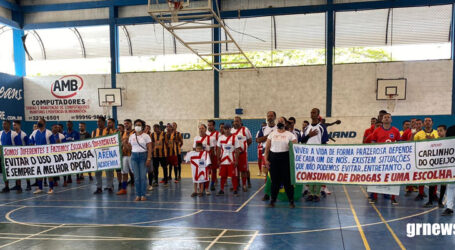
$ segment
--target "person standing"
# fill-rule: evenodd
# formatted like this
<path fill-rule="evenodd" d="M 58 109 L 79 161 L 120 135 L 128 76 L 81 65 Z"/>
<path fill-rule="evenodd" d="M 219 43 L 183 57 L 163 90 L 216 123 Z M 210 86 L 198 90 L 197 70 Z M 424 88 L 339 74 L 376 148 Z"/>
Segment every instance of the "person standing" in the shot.
<path fill-rule="evenodd" d="M 444 196 L 446 192 L 447 186 L 448 185 L 441 184 L 439 200 L 438 198 L 438 204 L 439 208 L 444 208 L 443 201 Z M 445 125 L 440 125 L 437 127 L 438 137 L 441 138 L 445 138 L 446 136 L 447 130 L 447 126 Z"/>
<path fill-rule="evenodd" d="M 112 130 L 113 126 L 112 125 L 110 130 L 106 126 L 106 121 L 105 117 L 101 116 L 98 118 L 97 125 L 97 129 L 92 132 L 92 138 L 106 136 L 115 132 L 115 130 Z M 106 170 L 107 188 L 106 186 L 105 190 L 107 189 L 109 193 L 113 193 L 114 189 L 113 188 L 113 183 L 114 175 L 113 170 Z M 102 171 L 98 171 L 95 173 L 96 183 L 97 190 L 93 193 L 96 194 L 100 194 L 103 192 L 102 187 L 103 182 L 102 179 Z"/>
<path fill-rule="evenodd" d="M 218 148 L 217 155 L 218 161 L 220 164 L 220 170 L 219 174 L 221 179 L 220 184 L 220 190 L 217 194 L 217 196 L 221 196 L 225 194 L 224 187 L 228 177 L 231 177 L 234 193 L 233 191 L 234 196 L 238 196 L 238 190 L 237 192 L 238 184 L 238 172 L 239 156 L 241 148 L 241 145 L 235 136 L 231 134 L 231 124 L 225 124 L 223 128 L 224 129 L 224 133 L 219 139 L 217 143 Z"/>
<path fill-rule="evenodd" d="M 259 170 L 257 176 L 261 176 L 263 172 L 262 169 L 264 162 L 263 155 L 264 151 L 263 144 L 261 143 L 257 143 L 257 149 L 258 167 Z M 266 124 L 268 123 L 264 122 L 261 124 L 261 128 L 258 131 L 255 138 L 257 141 L 257 139 L 259 136 L 260 131 L 266 126 L 268 125 Z"/>
<path fill-rule="evenodd" d="M 234 119 L 233 126 L 231 132 L 236 138 L 239 142 L 241 146 L 239 157 L 238 166 L 238 170 L 241 174 L 242 186 L 243 191 L 246 192 L 247 190 L 247 180 L 249 168 L 248 167 L 248 148 L 252 142 L 252 136 L 250 130 L 246 127 L 242 125 L 242 119 L 237 115 Z"/>
<path fill-rule="evenodd" d="M 328 135 L 326 127 L 320 123 L 319 116 L 320 118 L 320 110 L 317 108 L 313 108 L 310 113 L 311 118 L 312 122 L 308 126 L 305 131 L 304 136 L 302 139 L 302 142 L 308 144 L 327 144 L 328 139 Z M 309 188 L 309 194 L 305 201 L 312 201 L 316 202 L 320 201 L 319 195 L 321 194 L 321 184 L 312 184 L 308 186 Z"/>
<path fill-rule="evenodd" d="M 132 123 L 131 119 L 125 119 L 124 122 L 123 127 L 124 125 L 124 130 L 122 134 L 121 133 L 122 147 L 122 165 L 121 174 L 118 181 L 119 181 L 119 190 L 116 195 L 126 195 L 127 193 L 128 174 L 131 169 L 131 154 L 132 154 L 131 150 L 128 145 L 128 141 L 131 135 L 134 134 L 134 130 L 132 128 Z"/>
<path fill-rule="evenodd" d="M 154 179 L 152 186 L 158 186 L 159 166 L 161 165 L 163 172 L 163 178 L 160 183 L 164 183 L 164 187 L 168 187 L 168 180 L 167 165 L 166 160 L 167 154 L 166 137 L 165 132 L 161 130 L 159 124 L 154 124 L 153 129 L 154 131 L 151 136 L 152 146 L 152 150 L 153 154 L 152 156 Z"/>
<path fill-rule="evenodd" d="M 11 130 L 11 121 L 7 120 L 6 120 L 2 122 L 3 129 L 0 133 L 0 145 L 5 146 L 14 146 L 15 144 L 15 138 L 16 138 L 18 134 L 14 131 Z M 9 181 L 5 181 L 5 186 L 2 190 L 1 192 L 4 193 L 10 192 L 9 183 Z M 3 161 L 0 157 L 0 164 L 3 164 Z M 1 168 L 0 171 L 3 171 L 3 169 L 0 165 Z"/>
<path fill-rule="evenodd" d="M 177 169 L 178 177 L 177 175 L 176 180 L 181 181 L 181 168 L 182 158 L 181 153 L 182 155 L 183 140 L 183 136 L 177 129 L 177 123 L 175 122 L 172 123 L 173 129 L 173 131 L 175 131 L 177 139 L 178 139 L 178 147 L 177 158 L 178 162 Z"/>
<path fill-rule="evenodd" d="M 268 111 L 266 115 L 267 119 L 267 126 L 263 127 L 259 132 L 257 139 L 256 137 L 256 142 L 258 143 L 262 143 L 263 148 L 265 148 L 267 139 L 269 134 L 277 129 L 277 127 L 275 123 L 276 117 L 276 112 L 274 111 Z M 270 199 L 271 187 L 270 185 L 266 185 L 266 188 L 264 188 L 264 193 L 265 193 L 262 199 L 264 201 L 266 201 Z M 264 170 L 264 174 L 266 175 L 265 180 L 266 183 L 267 181 L 268 175 L 268 171 L 266 167 Z"/>
<path fill-rule="evenodd" d="M 80 140 L 80 135 L 78 131 L 73 130 L 73 123 L 72 121 L 68 121 L 66 125 L 67 125 L 67 131 L 63 131 L 65 132 L 63 133 L 65 142 L 69 142 L 78 141 Z M 72 183 L 72 179 L 71 175 L 67 175 L 69 176 L 64 176 L 64 186 L 66 186 L 66 183 Z M 76 180 L 79 185 L 80 183 L 80 175 L 78 174 L 76 174 Z"/>
<path fill-rule="evenodd" d="M 282 184 L 284 186 L 291 208 L 295 208 L 294 199 L 294 188 L 291 184 L 290 164 L 289 155 L 289 142 L 297 143 L 297 139 L 294 133 L 285 130 L 286 119 L 282 117 L 278 119 L 277 130 L 270 133 L 266 142 L 265 153 L 264 157 L 266 166 L 269 170 L 272 182 L 270 207 L 274 207 L 276 202 L 279 190 Z"/>
<path fill-rule="evenodd" d="M 30 136 L 30 140 L 29 141 L 31 145 L 44 145 L 53 144 L 57 143 L 55 139 L 56 138 L 50 130 L 46 129 L 46 122 L 44 118 L 40 118 L 37 125 L 38 129 L 34 131 L 33 132 Z M 34 194 L 39 194 L 43 192 L 43 179 L 39 177 L 37 181 L 38 187 L 34 192 Z M 49 189 L 48 194 L 53 194 L 53 190 L 54 184 L 53 179 L 51 176 L 49 179 Z M 55 130 L 57 129 L 56 127 Z"/>
<path fill-rule="evenodd" d="M 79 123 L 79 127 L 80 139 L 82 140 L 89 139 L 91 138 L 91 134 L 87 131 L 86 130 L 86 123 L 82 122 Z M 89 180 L 92 181 L 93 181 L 92 173 L 90 172 L 88 173 L 89 177 Z M 80 174 L 80 180 L 82 181 L 84 178 L 84 173 Z"/>
<path fill-rule="evenodd" d="M 210 155 L 211 165 L 209 166 L 211 183 L 210 184 L 210 189 L 211 191 L 215 191 L 215 184 L 217 181 L 217 170 L 219 166 L 216 155 L 217 149 L 218 151 L 217 143 L 220 136 L 220 132 L 216 131 L 215 126 L 216 124 L 214 120 L 208 120 L 208 127 L 207 136 L 209 136 L 210 146 Z"/>
<path fill-rule="evenodd" d="M 202 197 L 203 195 L 204 184 L 209 182 L 209 168 L 208 168 L 211 163 L 209 153 L 208 151 L 204 149 L 204 145 L 200 142 L 196 142 L 194 146 L 194 151 L 191 151 L 186 154 L 185 161 L 191 165 L 193 183 L 194 191 L 191 195 L 191 197 L 197 196 Z"/>
<path fill-rule="evenodd" d="M 174 132 L 173 126 L 169 123 L 167 125 L 166 139 L 167 151 L 167 164 L 169 165 L 168 174 L 168 178 L 167 176 L 168 181 L 172 181 L 172 170 L 174 167 L 175 178 L 174 182 L 179 184 L 178 177 L 178 162 L 179 142 L 178 135 L 175 130 Z"/>
<path fill-rule="evenodd" d="M 424 120 L 424 129 L 417 132 L 414 136 L 414 141 L 418 141 L 430 139 L 435 139 L 439 137 L 437 131 L 432 128 L 433 126 L 433 122 L 431 117 L 426 117 Z M 423 206 L 426 207 L 431 207 L 433 201 L 437 201 L 436 192 L 436 187 L 438 187 L 434 185 L 430 185 L 429 188 L 429 201 Z M 420 187 L 419 185 L 419 194 L 415 197 L 415 201 L 423 200 L 425 196 L 424 187 L 422 184 Z M 417 128 L 422 126 L 421 125 L 421 121 L 419 118 L 416 122 Z"/>
<path fill-rule="evenodd" d="M 372 117 L 370 121 L 370 127 L 365 130 L 364 133 L 363 139 L 363 143 L 365 143 L 367 138 L 368 138 L 369 135 L 373 133 L 375 129 L 375 126 L 377 119 L 378 118 Z"/>
<path fill-rule="evenodd" d="M 150 136 L 144 132 L 145 128 L 145 122 L 141 120 L 135 120 L 134 124 L 135 126 L 135 133 L 130 135 L 128 142 L 128 146 L 132 153 L 131 158 L 131 164 L 134 174 L 135 180 L 135 184 L 136 196 L 135 201 L 146 201 L 146 190 L 147 182 L 146 180 L 147 168 L 151 166 L 152 155 L 152 151 L 151 140 Z"/>
<path fill-rule="evenodd" d="M 300 141 L 301 140 L 300 136 L 301 138 L 301 131 L 296 128 L 295 127 L 296 121 L 295 117 L 291 117 L 288 119 L 289 125 L 289 131 L 295 135 L 297 139 L 297 141 Z"/>
<path fill-rule="evenodd" d="M 446 198 L 447 196 L 446 204 L 446 208 L 441 215 L 444 216 L 451 216 L 453 215 L 453 211 L 455 195 L 455 183 L 449 183 L 451 184 L 447 184 L 446 191 Z M 455 125 L 449 127 L 446 132 L 446 137 L 455 137 Z"/>
<path fill-rule="evenodd" d="M 25 132 L 21 130 L 21 121 L 17 120 L 16 120 L 14 121 L 13 122 L 13 129 L 17 134 L 17 135 L 14 140 L 14 144 L 17 146 L 24 146 L 29 145 L 29 138 Z M 21 181 L 22 180 L 17 180 L 16 183 L 15 187 L 14 187 L 10 190 L 16 190 L 18 194 L 22 192 Z M 27 179 L 26 182 L 27 182 L 26 191 L 30 191 L 31 190 L 31 186 L 30 179 Z"/>

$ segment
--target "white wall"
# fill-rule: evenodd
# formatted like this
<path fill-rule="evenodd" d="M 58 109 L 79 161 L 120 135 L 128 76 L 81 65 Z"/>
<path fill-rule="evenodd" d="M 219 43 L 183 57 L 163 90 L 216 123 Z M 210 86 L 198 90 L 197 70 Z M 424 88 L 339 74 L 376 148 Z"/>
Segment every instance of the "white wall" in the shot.
<path fill-rule="evenodd" d="M 109 8 L 97 8 L 95 9 L 89 9 L 62 11 L 39 12 L 27 13 L 25 15 L 25 24 L 34 23 L 54 22 L 71 21 L 81 20 L 104 19 L 109 19 Z"/>
<path fill-rule="evenodd" d="M 438 61 L 398 62 L 388 63 L 375 63 L 355 64 L 335 65 L 333 77 L 333 95 L 332 116 L 371 116 L 377 114 L 377 110 L 387 109 L 387 101 L 376 101 L 376 86 L 377 78 L 407 78 L 407 85 L 406 100 L 398 101 L 393 115 L 398 115 L 451 114 L 452 84 L 452 61 L 448 60 L 440 60 Z"/>

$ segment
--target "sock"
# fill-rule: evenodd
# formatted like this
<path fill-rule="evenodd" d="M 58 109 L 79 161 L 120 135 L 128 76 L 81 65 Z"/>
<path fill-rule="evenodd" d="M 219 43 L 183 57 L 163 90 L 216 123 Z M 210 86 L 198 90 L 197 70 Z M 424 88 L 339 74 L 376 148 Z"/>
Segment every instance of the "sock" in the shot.
<path fill-rule="evenodd" d="M 41 180 L 36 181 L 38 182 L 38 188 L 41 190 L 43 190 L 43 181 Z"/>
<path fill-rule="evenodd" d="M 391 198 L 393 201 L 395 199 L 395 195 L 392 195 Z"/>
<path fill-rule="evenodd" d="M 123 181 L 122 184 L 122 189 L 126 190 L 127 188 L 127 181 Z"/>
<path fill-rule="evenodd" d="M 419 194 L 422 195 L 424 194 L 424 186 L 419 186 Z"/>
<path fill-rule="evenodd" d="M 246 177 L 242 177 L 242 186 L 245 187 L 246 187 L 246 183 L 247 179 Z M 234 187 L 234 189 L 235 189 L 235 188 Z"/>
<path fill-rule="evenodd" d="M 224 191 L 224 187 L 227 180 L 227 177 L 221 177 L 220 187 L 221 191 Z"/>
<path fill-rule="evenodd" d="M 232 182 L 234 191 L 237 191 L 238 187 L 239 182 L 238 184 L 238 179 L 239 178 L 235 177 L 233 179 L 232 177 Z M 246 178 L 245 179 L 246 181 Z"/>
<path fill-rule="evenodd" d="M 52 190 L 54 186 L 54 181 L 49 181 L 49 189 Z"/>
<path fill-rule="evenodd" d="M 377 200 L 377 196 L 378 197 L 377 193 L 373 193 L 373 198 Z"/>

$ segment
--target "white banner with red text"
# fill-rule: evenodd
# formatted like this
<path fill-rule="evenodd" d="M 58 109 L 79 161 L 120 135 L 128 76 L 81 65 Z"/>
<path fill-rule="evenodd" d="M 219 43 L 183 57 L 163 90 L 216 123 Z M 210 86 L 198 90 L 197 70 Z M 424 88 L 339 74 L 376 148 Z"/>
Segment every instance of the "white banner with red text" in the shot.
<path fill-rule="evenodd" d="M 111 135 L 73 142 L 36 146 L 8 146 L 2 147 L 2 168 L 4 180 L 11 180 L 48 177 L 57 176 L 116 169 L 122 168 L 121 154 L 119 133 Z"/>
<path fill-rule="evenodd" d="M 439 139 L 435 140 L 376 144 L 330 145 L 316 145 L 294 144 L 290 143 L 291 177 L 292 184 L 306 184 L 310 183 L 321 184 L 387 185 L 397 185 L 447 183 L 455 183 L 455 139 Z"/>

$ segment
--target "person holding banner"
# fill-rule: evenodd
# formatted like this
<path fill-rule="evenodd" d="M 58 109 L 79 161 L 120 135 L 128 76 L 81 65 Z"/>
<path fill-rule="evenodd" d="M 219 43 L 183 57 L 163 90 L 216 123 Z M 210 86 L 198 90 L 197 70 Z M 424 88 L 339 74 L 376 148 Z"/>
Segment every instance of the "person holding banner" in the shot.
<path fill-rule="evenodd" d="M 80 140 L 80 135 L 78 131 L 73 130 L 73 123 L 72 121 L 68 121 L 66 124 L 67 126 L 67 130 L 63 132 L 65 142 L 71 142 Z M 64 186 L 66 186 L 66 183 L 72 183 L 72 179 L 71 175 L 67 175 L 69 176 L 64 176 Z M 80 178 L 78 173 L 76 176 L 76 180 L 79 185 L 80 183 Z"/>
<path fill-rule="evenodd" d="M 79 123 L 79 127 L 80 139 L 82 140 L 86 139 L 90 139 L 91 137 L 91 132 L 90 134 L 87 130 L 86 132 L 86 123 L 82 122 Z M 88 173 L 89 177 L 89 180 L 92 181 L 93 181 L 92 173 L 90 172 Z M 85 179 L 84 178 L 83 172 L 80 176 L 81 180 Z"/>
<path fill-rule="evenodd" d="M 433 126 L 433 122 L 431 117 L 426 117 L 424 120 L 424 129 L 417 132 L 414 136 L 414 141 L 418 141 L 422 140 L 433 139 L 439 138 L 437 131 L 432 128 Z M 426 207 L 430 207 L 432 206 L 432 202 L 433 200 L 437 200 L 436 193 L 436 187 L 438 186 L 431 185 L 429 191 L 429 201 L 423 206 Z M 425 196 L 424 187 L 422 184 L 420 187 L 419 185 L 419 194 L 415 197 L 415 201 L 419 201 L 424 199 Z M 421 129 L 421 121 L 420 119 L 416 121 L 416 123 Z M 420 124 L 419 126 L 419 122 L 420 120 Z"/>
<path fill-rule="evenodd" d="M 92 132 L 92 138 L 100 137 L 115 133 L 114 125 L 111 124 L 111 125 L 110 129 L 106 128 L 106 121 L 105 117 L 101 116 L 98 119 L 97 124 L 98 128 Z M 106 170 L 107 186 L 104 190 L 108 189 L 109 193 L 113 193 L 113 183 L 114 175 L 113 170 Z M 97 171 L 95 174 L 96 182 L 96 186 L 97 188 L 94 194 L 101 194 L 103 190 L 102 189 L 102 171 Z"/>
<path fill-rule="evenodd" d="M 16 132 L 11 130 L 11 121 L 6 120 L 2 122 L 3 129 L 0 133 L 0 145 L 5 146 L 14 146 L 15 144 L 15 138 L 17 137 L 17 133 Z M 1 190 L 2 193 L 6 193 L 10 191 L 9 185 L 9 181 L 5 181 L 5 187 Z M 0 162 L 3 162 L 1 158 Z M 3 168 L 0 169 L 3 170 Z"/>
<path fill-rule="evenodd" d="M 196 196 L 203 197 L 204 184 L 209 182 L 209 167 L 211 164 L 210 156 L 209 155 L 209 151 L 205 150 L 205 146 L 199 141 L 194 145 L 195 151 L 187 152 L 185 159 L 185 161 L 191 165 L 193 182 L 194 184 L 194 191 L 191 195 L 192 198 Z"/>
<path fill-rule="evenodd" d="M 295 135 L 285 129 L 286 119 L 282 117 L 278 119 L 277 130 L 270 133 L 267 138 L 265 150 L 265 166 L 269 169 L 271 180 L 271 196 L 270 207 L 274 207 L 277 199 L 280 186 L 283 185 L 285 189 L 291 208 L 295 208 L 294 199 L 294 188 L 291 184 L 289 151 L 289 142 L 297 143 L 297 139 Z"/>
<path fill-rule="evenodd" d="M 399 130 L 391 125 L 392 123 L 392 117 L 390 113 L 387 113 L 383 115 L 382 120 L 382 126 L 376 129 L 375 130 L 371 136 L 371 139 L 372 143 L 386 143 L 400 141 L 401 139 Z M 372 196 L 370 203 L 376 203 L 377 201 L 377 193 L 373 193 Z M 392 205 L 397 205 L 398 203 L 394 194 L 393 196 L 392 194 L 391 199 Z"/>
<path fill-rule="evenodd" d="M 21 129 L 21 121 L 17 120 L 16 120 L 14 121 L 13 122 L 13 130 L 18 134 L 15 138 L 14 144 L 17 146 L 25 146 L 29 144 L 29 138 L 27 134 L 23 131 Z M 17 190 L 17 193 L 22 193 L 21 180 L 16 180 L 16 186 L 11 189 L 12 190 Z M 30 191 L 31 190 L 31 186 L 30 179 L 26 179 L 27 184 L 26 191 Z"/>
<path fill-rule="evenodd" d="M 151 167 L 152 153 L 152 145 L 150 136 L 144 132 L 146 124 L 143 120 L 135 120 L 134 124 L 135 126 L 135 133 L 130 135 L 128 142 L 128 146 L 132 153 L 131 158 L 131 166 L 134 174 L 135 180 L 135 184 L 136 196 L 135 201 L 145 201 L 146 199 L 145 195 L 146 195 L 147 180 L 146 176 L 148 167 Z"/>
<path fill-rule="evenodd" d="M 33 132 L 30 136 L 30 144 L 33 145 L 43 145 L 54 144 L 56 143 L 55 138 L 50 130 L 46 129 L 46 122 L 44 118 L 40 118 L 37 125 L 38 129 L 34 131 Z M 38 187 L 34 192 L 34 194 L 39 194 L 43 192 L 43 179 L 39 178 L 37 181 L 38 183 Z M 49 189 L 48 194 L 52 194 L 54 185 L 53 179 L 51 176 L 49 179 Z"/>

